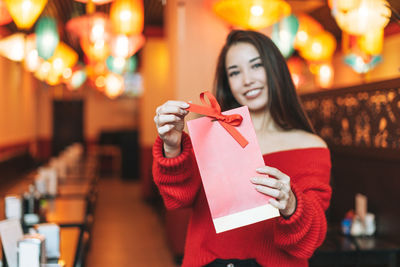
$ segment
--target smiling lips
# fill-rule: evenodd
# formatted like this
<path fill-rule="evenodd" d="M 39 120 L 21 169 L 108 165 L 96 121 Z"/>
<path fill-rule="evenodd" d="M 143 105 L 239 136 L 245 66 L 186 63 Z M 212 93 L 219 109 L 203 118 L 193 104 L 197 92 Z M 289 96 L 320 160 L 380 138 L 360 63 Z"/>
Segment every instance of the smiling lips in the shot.
<path fill-rule="evenodd" d="M 252 89 L 244 93 L 244 96 L 248 99 L 252 99 L 256 98 L 261 94 L 262 88 L 255 88 L 257 89 Z"/>

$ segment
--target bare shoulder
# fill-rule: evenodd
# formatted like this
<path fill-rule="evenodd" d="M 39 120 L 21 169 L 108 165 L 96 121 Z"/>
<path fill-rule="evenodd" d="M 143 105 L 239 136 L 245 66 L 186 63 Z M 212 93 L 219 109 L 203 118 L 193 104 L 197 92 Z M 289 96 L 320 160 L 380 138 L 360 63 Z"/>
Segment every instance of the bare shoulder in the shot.
<path fill-rule="evenodd" d="M 312 148 L 316 147 L 327 148 L 327 145 L 323 139 L 317 135 L 312 133 L 307 132 L 303 130 L 292 130 L 288 132 L 289 137 L 290 135 L 291 142 L 295 142 L 297 147 L 302 148 Z"/>

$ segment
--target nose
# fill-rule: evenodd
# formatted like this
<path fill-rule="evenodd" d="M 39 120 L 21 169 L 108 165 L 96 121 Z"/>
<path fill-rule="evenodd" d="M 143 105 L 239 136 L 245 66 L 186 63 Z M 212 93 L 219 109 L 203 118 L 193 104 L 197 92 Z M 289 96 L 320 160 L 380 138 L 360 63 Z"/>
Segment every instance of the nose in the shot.
<path fill-rule="evenodd" d="M 248 86 L 252 84 L 255 81 L 252 78 L 251 73 L 248 71 L 243 71 L 243 84 L 244 86 Z"/>

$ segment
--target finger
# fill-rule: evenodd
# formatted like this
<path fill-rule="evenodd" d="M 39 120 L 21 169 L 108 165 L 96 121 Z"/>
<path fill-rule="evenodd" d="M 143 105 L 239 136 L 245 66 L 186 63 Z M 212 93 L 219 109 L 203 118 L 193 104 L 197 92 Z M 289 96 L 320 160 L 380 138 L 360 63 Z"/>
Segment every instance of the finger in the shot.
<path fill-rule="evenodd" d="M 282 184 L 280 181 L 275 178 L 263 177 L 253 177 L 252 179 L 251 177 L 251 182 L 255 184 L 263 185 L 278 189 L 281 189 L 283 185 Z"/>
<path fill-rule="evenodd" d="M 178 106 L 170 105 L 165 105 L 158 108 L 157 107 L 156 113 L 159 115 L 172 114 L 182 116 L 188 115 L 187 114 L 190 112 Z"/>
<path fill-rule="evenodd" d="M 157 119 L 157 123 L 158 127 L 162 126 L 166 124 L 176 123 L 183 120 L 179 117 L 175 115 L 159 115 Z"/>
<path fill-rule="evenodd" d="M 169 131 L 175 127 L 173 124 L 169 124 L 162 126 L 158 128 L 157 129 L 159 135 L 162 136 L 169 132 Z"/>
<path fill-rule="evenodd" d="M 171 100 L 167 101 L 164 105 L 168 105 L 177 106 L 183 109 L 185 109 L 189 107 L 190 105 L 186 102 L 182 101 L 178 101 Z"/>
<path fill-rule="evenodd" d="M 276 208 L 281 210 L 285 209 L 287 205 L 287 201 L 278 201 L 275 199 L 271 198 L 270 200 L 269 198 L 269 203 Z"/>
<path fill-rule="evenodd" d="M 279 190 L 264 186 L 260 185 L 258 185 L 255 187 L 258 192 L 265 194 L 271 197 L 277 198 L 282 195 L 281 194 Z"/>
<path fill-rule="evenodd" d="M 270 167 L 268 166 L 264 166 L 255 170 L 259 173 L 266 174 L 272 176 L 273 176 L 278 179 L 284 181 L 290 181 L 290 177 L 283 173 L 279 170 L 276 168 Z"/>

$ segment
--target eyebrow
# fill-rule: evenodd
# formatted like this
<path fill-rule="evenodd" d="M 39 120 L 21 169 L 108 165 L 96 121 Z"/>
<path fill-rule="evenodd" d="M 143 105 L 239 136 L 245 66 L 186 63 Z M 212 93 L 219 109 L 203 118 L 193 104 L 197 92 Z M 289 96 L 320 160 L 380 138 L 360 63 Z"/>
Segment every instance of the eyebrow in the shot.
<path fill-rule="evenodd" d="M 254 58 L 249 60 L 249 63 L 251 63 L 261 58 L 262 57 L 256 57 Z M 237 65 L 232 65 L 228 67 L 227 70 L 237 68 Z"/>

